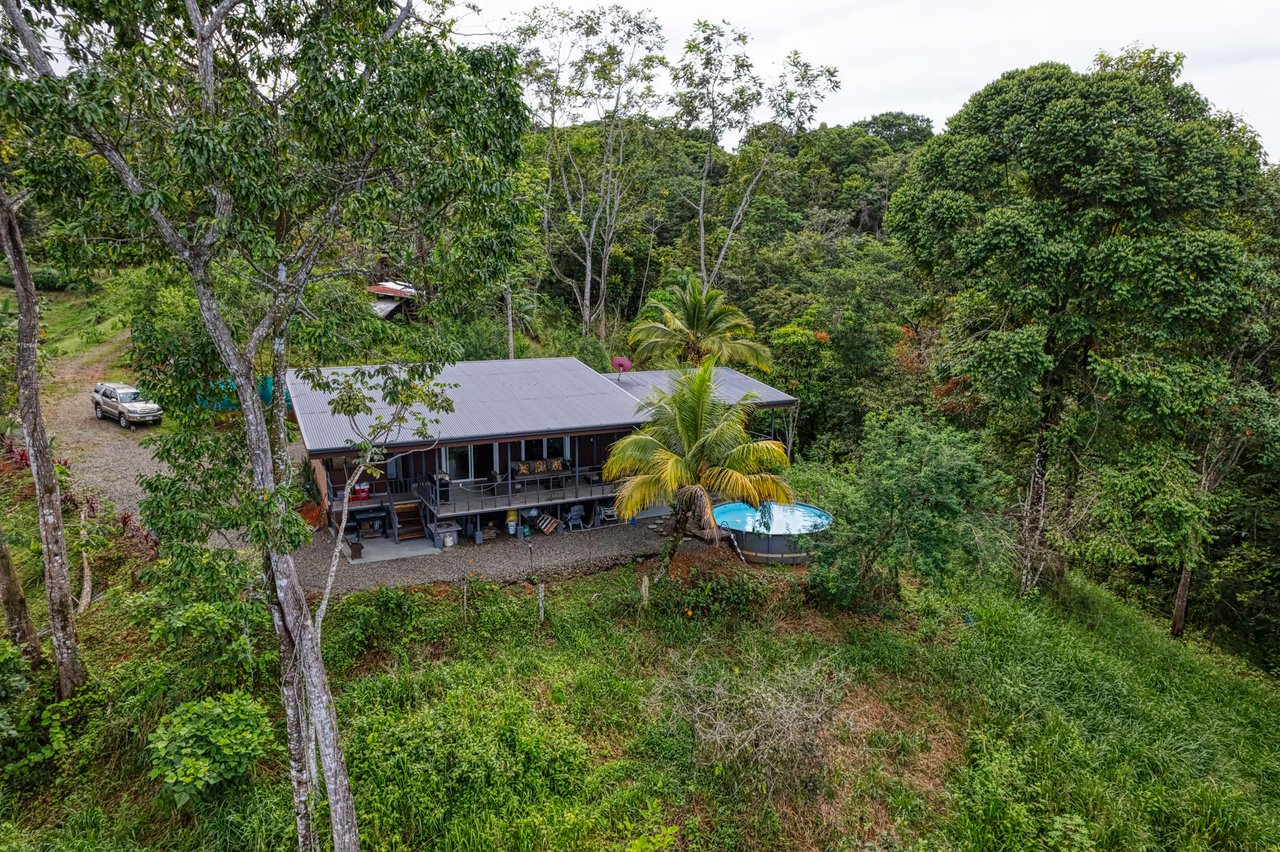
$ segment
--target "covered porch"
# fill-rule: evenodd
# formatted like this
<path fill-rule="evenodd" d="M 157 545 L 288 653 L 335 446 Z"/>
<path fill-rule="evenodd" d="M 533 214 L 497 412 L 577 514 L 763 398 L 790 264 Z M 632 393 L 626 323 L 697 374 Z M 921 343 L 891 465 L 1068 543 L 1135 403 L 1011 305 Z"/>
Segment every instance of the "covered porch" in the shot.
<path fill-rule="evenodd" d="M 351 543 L 369 543 L 378 538 L 398 543 L 424 539 L 439 549 L 464 537 L 477 542 L 508 534 L 511 513 L 516 511 L 517 535 L 524 533 L 526 525 L 547 515 L 555 519 L 559 528 L 578 529 L 615 522 L 612 504 L 617 485 L 603 480 L 603 464 L 613 443 L 625 433 L 612 431 L 451 444 L 429 448 L 402 450 L 376 466 L 376 473 L 356 475 L 359 459 L 334 454 L 314 462 L 317 484 L 322 486 L 329 528 L 336 533 L 342 522 L 342 504 L 351 490 L 347 521 L 341 532 Z"/>

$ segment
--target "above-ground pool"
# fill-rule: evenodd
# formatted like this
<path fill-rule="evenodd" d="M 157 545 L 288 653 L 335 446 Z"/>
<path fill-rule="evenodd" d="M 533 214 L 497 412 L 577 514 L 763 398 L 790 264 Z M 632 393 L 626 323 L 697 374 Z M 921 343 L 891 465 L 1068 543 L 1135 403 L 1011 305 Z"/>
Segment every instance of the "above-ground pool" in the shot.
<path fill-rule="evenodd" d="M 720 528 L 730 531 L 745 559 L 754 562 L 779 562 L 795 564 L 805 561 L 810 553 L 799 540 L 800 536 L 817 533 L 831 526 L 832 515 L 809 504 L 787 504 L 765 503 L 758 509 L 742 502 L 720 504 L 713 508 L 713 517 Z"/>

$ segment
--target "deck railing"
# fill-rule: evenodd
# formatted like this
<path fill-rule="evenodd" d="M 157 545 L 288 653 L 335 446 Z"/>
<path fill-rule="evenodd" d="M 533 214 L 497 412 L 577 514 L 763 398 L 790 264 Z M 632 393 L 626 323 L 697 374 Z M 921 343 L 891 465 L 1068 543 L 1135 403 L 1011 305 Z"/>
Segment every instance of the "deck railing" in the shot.
<path fill-rule="evenodd" d="M 355 486 L 356 490 L 367 486 L 369 495 L 368 500 L 380 500 L 385 498 L 408 497 L 413 494 L 413 484 L 409 479 L 380 477 L 376 479 L 362 476 Z M 328 489 L 331 502 L 339 503 L 343 500 L 346 486 L 331 485 Z"/>
<path fill-rule="evenodd" d="M 434 482 L 419 482 L 414 485 L 414 492 L 436 517 L 456 516 L 604 498 L 614 496 L 617 483 L 603 481 L 598 468 L 584 468 L 556 474 L 495 482 L 477 481 L 449 482 L 448 499 L 440 500 L 440 490 Z"/>

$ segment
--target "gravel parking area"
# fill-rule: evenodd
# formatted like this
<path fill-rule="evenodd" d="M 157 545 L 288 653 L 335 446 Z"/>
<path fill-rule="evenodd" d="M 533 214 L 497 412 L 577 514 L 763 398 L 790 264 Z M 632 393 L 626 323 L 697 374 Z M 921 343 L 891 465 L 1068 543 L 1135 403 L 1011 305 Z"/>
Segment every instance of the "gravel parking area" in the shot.
<path fill-rule="evenodd" d="M 341 557 L 334 592 L 343 593 L 382 586 L 402 586 L 441 582 L 455 582 L 472 573 L 501 583 L 523 580 L 534 574 L 543 578 L 582 575 L 612 567 L 629 560 L 653 556 L 659 552 L 664 539 L 645 522 L 634 526 L 625 524 L 589 531 L 578 531 L 547 536 L 536 533 L 531 539 L 517 540 L 503 536 L 494 542 L 481 545 L 462 543 L 439 554 L 364 564 L 350 562 Z M 327 576 L 333 539 L 323 530 L 316 533 L 312 542 L 294 554 L 304 584 L 310 591 L 322 591 Z M 705 546 L 695 540 L 683 543 L 682 549 L 696 549 Z M 531 571 L 528 542 L 533 543 L 533 566 Z"/>
<path fill-rule="evenodd" d="M 94 383 L 104 378 L 111 364 L 118 358 L 128 339 L 121 337 L 94 348 L 79 356 L 55 361 L 52 377 L 45 381 L 42 396 L 46 426 L 52 437 L 56 457 L 68 459 L 76 486 L 112 501 L 118 511 L 136 513 L 143 492 L 137 478 L 162 470 L 149 449 L 140 445 L 140 440 L 150 433 L 147 428 L 124 429 L 114 422 L 95 420 L 91 396 Z"/>

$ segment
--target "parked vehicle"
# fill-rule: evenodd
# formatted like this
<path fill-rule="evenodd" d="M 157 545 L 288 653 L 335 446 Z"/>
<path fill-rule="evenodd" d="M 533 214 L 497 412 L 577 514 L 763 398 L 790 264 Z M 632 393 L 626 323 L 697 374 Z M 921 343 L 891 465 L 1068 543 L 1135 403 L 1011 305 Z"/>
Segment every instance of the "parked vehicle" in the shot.
<path fill-rule="evenodd" d="M 92 395 L 95 415 L 96 419 L 115 419 L 123 429 L 142 424 L 153 424 L 161 421 L 163 412 L 160 406 L 145 399 L 137 388 L 125 383 L 113 382 L 99 382 L 95 387 Z"/>

